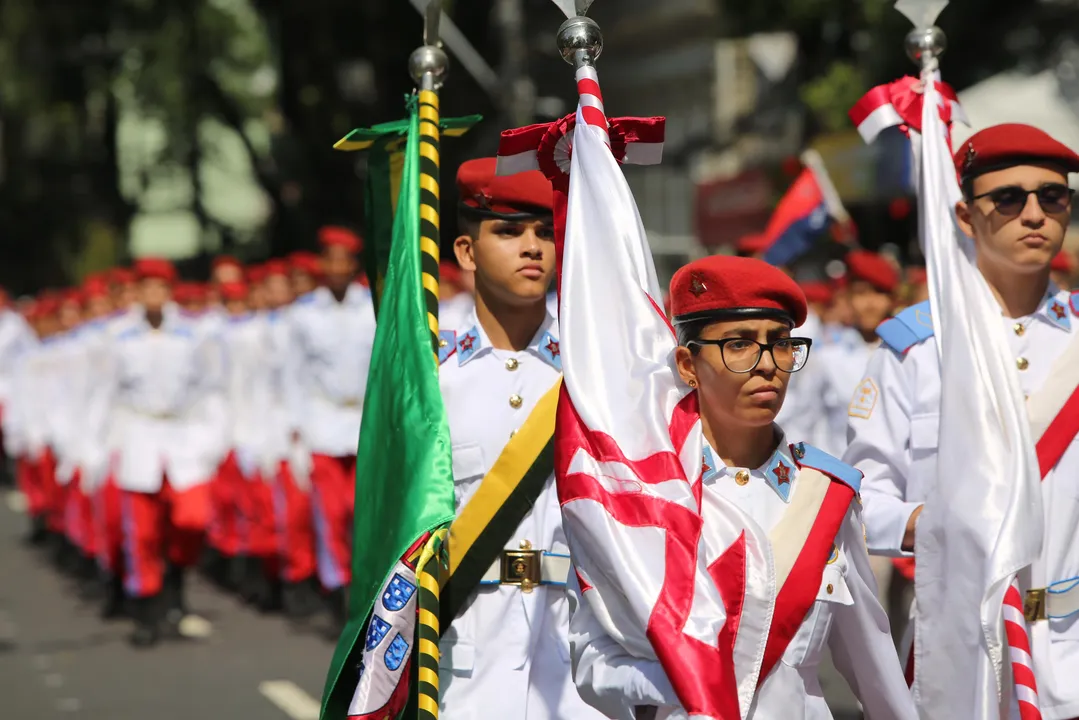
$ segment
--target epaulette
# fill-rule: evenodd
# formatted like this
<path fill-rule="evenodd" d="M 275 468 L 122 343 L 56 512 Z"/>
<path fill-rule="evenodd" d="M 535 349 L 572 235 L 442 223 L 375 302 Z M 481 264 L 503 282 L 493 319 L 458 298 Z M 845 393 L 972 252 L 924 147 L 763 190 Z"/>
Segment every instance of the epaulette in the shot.
<path fill-rule="evenodd" d="M 314 301 L 316 297 L 315 291 L 309 291 L 294 300 L 293 305 L 305 305 L 310 303 Z"/>
<path fill-rule="evenodd" d="M 1069 304 L 1072 311 L 1076 316 L 1079 316 L 1079 290 L 1072 292 L 1070 296 L 1070 300 Z"/>
<path fill-rule="evenodd" d="M 456 335 L 456 331 L 446 330 L 441 330 L 439 333 L 440 342 L 439 340 L 438 356 L 439 364 L 442 364 L 455 353 L 457 348 Z"/>
<path fill-rule="evenodd" d="M 128 340 L 141 334 L 143 328 L 136 326 L 125 329 L 116 336 L 116 340 Z"/>
<path fill-rule="evenodd" d="M 930 307 L 928 300 L 905 309 L 896 316 L 885 321 L 878 326 L 876 331 L 883 344 L 900 354 L 904 353 L 917 344 L 933 336 L 934 332 Z"/>
<path fill-rule="evenodd" d="M 792 447 L 793 454 L 800 467 L 808 467 L 819 471 L 834 480 L 842 483 L 853 489 L 856 494 L 860 492 L 860 487 L 863 476 L 862 472 L 821 450 L 806 443 L 798 443 Z"/>

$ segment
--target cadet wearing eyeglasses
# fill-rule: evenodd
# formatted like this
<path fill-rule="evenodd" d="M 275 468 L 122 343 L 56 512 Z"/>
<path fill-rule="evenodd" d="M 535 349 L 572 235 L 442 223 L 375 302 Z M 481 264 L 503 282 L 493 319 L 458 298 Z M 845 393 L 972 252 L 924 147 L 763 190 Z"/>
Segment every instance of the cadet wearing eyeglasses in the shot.
<path fill-rule="evenodd" d="M 1001 316 L 1023 393 L 1029 397 L 1044 386 L 1057 359 L 1064 354 L 1079 329 L 1079 294 L 1060 289 L 1050 281 L 1051 262 L 1061 248 L 1071 216 L 1073 191 L 1067 186 L 1069 172 L 1079 172 L 1079 155 L 1039 130 L 1025 125 L 1000 125 L 978 132 L 958 149 L 955 159 L 964 197 L 955 208 L 960 228 L 974 239 L 978 267 L 1001 308 Z M 850 404 L 848 426 L 849 447 L 843 459 L 865 473 L 862 489 L 867 542 L 870 553 L 895 557 L 911 556 L 919 513 L 935 478 L 940 422 L 970 422 L 973 418 L 940 418 L 940 366 L 928 301 L 909 308 L 881 325 L 878 332 L 884 344 L 870 360 L 867 373 Z M 1073 540 L 1079 521 L 1079 449 L 1074 441 L 1043 483 L 1046 513 L 1046 537 L 1038 567 L 1048 588 L 1062 598 L 1079 602 L 1079 592 L 1073 592 L 1079 572 L 1079 544 Z M 1063 617 L 1050 608 L 1033 621 L 1035 667 L 1048 668 L 1037 675 L 1044 718 L 1079 717 L 1079 682 L 1064 680 L 1079 671 L 1079 616 Z"/>

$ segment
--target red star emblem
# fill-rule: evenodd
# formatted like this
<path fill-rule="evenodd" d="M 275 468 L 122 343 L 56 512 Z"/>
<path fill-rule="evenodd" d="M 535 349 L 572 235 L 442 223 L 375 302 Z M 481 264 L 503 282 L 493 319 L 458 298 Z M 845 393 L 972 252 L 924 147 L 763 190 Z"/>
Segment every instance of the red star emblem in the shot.
<path fill-rule="evenodd" d="M 1063 306 L 1057 303 L 1055 303 L 1051 306 L 1051 310 L 1054 314 L 1058 320 L 1063 319 L 1066 314 L 1066 312 Z"/>
<path fill-rule="evenodd" d="M 712 471 L 712 469 L 707 461 L 702 461 L 702 473 L 707 474 Z"/>
<path fill-rule="evenodd" d="M 790 480 L 790 468 L 780 461 L 777 467 L 773 471 L 776 476 L 777 476 L 778 485 L 789 484 Z"/>
<path fill-rule="evenodd" d="M 560 353 L 558 341 L 550 339 L 545 347 L 551 355 L 553 357 L 558 357 Z"/>
<path fill-rule="evenodd" d="M 707 291 L 707 287 L 698 274 L 694 273 L 691 278 L 689 290 L 695 297 L 699 297 Z"/>
<path fill-rule="evenodd" d="M 475 337 L 467 333 L 459 342 L 460 349 L 463 351 L 471 351 L 473 347 L 475 341 Z"/>

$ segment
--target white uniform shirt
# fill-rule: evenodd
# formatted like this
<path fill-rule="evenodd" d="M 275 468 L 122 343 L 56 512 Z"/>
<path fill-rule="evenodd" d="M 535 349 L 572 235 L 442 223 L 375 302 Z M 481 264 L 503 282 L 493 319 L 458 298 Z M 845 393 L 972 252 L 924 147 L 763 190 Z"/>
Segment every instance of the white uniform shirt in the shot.
<path fill-rule="evenodd" d="M 296 380 L 286 372 L 286 357 L 289 339 L 289 323 L 287 317 L 291 307 L 283 307 L 266 313 L 264 319 L 268 341 L 263 353 L 267 371 L 269 409 L 262 421 L 261 431 L 264 437 L 260 450 L 260 462 L 263 476 L 268 479 L 275 477 L 280 462 L 290 457 L 291 429 L 298 424 L 289 418 L 286 400 L 289 395 L 285 390 L 285 382 Z"/>
<path fill-rule="evenodd" d="M 819 352 L 811 353 L 813 372 L 819 374 L 819 396 L 824 417 L 823 430 L 815 439 L 821 443 L 820 448 L 837 457 L 842 455 L 846 448 L 848 404 L 865 372 L 873 352 L 879 345 L 878 340 L 868 344 L 857 332 L 850 331 L 838 334 L 836 341 L 824 344 Z"/>
<path fill-rule="evenodd" d="M 491 717 L 518 720 L 570 720 L 601 717 L 581 700 L 572 683 L 567 633 L 568 609 L 564 586 L 544 585 L 524 594 L 517 586 L 481 585 L 442 637 L 439 679 L 443 720 L 486 720 Z M 526 350 L 518 352 L 494 349 L 473 314 L 456 334 L 457 348 L 440 366 L 440 383 L 450 426 L 457 512 L 469 501 L 511 437 L 560 377 L 556 321 L 549 315 Z M 506 546 L 514 551 L 527 539 L 534 549 L 568 555 L 553 475 Z"/>
<path fill-rule="evenodd" d="M 271 396 L 273 389 L 272 365 L 273 359 L 271 330 L 266 316 L 251 313 L 227 318 L 222 329 L 226 359 L 225 382 L 226 400 L 229 412 L 230 446 L 244 475 L 250 477 L 259 469 L 264 445 L 270 438 L 267 433 L 274 407 Z"/>
<path fill-rule="evenodd" d="M 85 424 L 94 385 L 101 380 L 91 374 L 90 356 L 94 331 L 85 325 L 51 338 L 48 344 L 52 369 L 48 382 L 53 388 L 55 394 L 48 414 L 50 429 L 50 443 L 57 461 L 56 478 L 58 485 L 65 486 L 70 483 L 83 461 L 86 436 Z"/>
<path fill-rule="evenodd" d="M 832 716 L 823 696 L 817 675 L 825 646 L 831 649 L 833 661 L 862 702 L 866 715 L 874 720 L 916 719 L 915 704 L 905 683 L 884 612 L 877 599 L 875 581 L 870 568 L 857 506 L 852 506 L 837 535 L 835 560 L 825 566 L 817 599 L 775 667 L 760 686 L 748 716 L 760 720 L 829 720 Z M 625 649 L 605 633 L 586 602 L 582 602 L 577 584 L 571 580 L 573 613 L 569 636 L 576 663 L 576 680 L 582 696 L 616 720 L 634 720 L 634 706 L 658 706 L 657 720 L 683 720 L 687 718 L 659 662 L 632 657 Z M 798 492 L 798 467 L 785 440 L 781 439 L 778 450 L 766 464 L 756 469 L 725 467 L 715 459 L 718 467 L 704 476 L 704 512 L 710 495 L 735 503 L 767 532 L 777 524 L 789 506 L 780 493 L 771 471 L 781 462 L 790 469 L 791 497 Z M 749 481 L 741 486 L 735 479 L 739 473 L 749 473 Z"/>
<path fill-rule="evenodd" d="M 13 392 L 14 376 L 19 358 L 22 354 L 36 345 L 37 341 L 32 330 L 19 313 L 5 308 L 0 308 L 0 411 L 9 405 L 9 400 Z"/>
<path fill-rule="evenodd" d="M 819 317 L 810 311 L 805 322 L 791 333 L 796 337 L 806 337 L 813 341 L 810 351 L 810 360 L 803 369 L 790 375 L 786 396 L 776 422 L 786 429 L 789 437 L 798 442 L 806 442 L 825 449 L 828 444 L 820 442 L 825 432 L 827 415 L 823 411 L 821 400 L 823 376 L 823 367 L 817 358 L 826 344 L 822 341 L 823 326 Z"/>
<path fill-rule="evenodd" d="M 160 489 L 164 473 L 174 489 L 183 490 L 208 481 L 216 470 L 219 458 L 206 444 L 198 422 L 198 412 L 212 382 L 216 349 L 207 344 L 193 323 L 177 313 L 167 313 L 161 327 L 155 330 L 143 318 L 133 317 L 116 339 L 111 359 L 113 428 L 117 449 L 116 481 L 120 488 L 137 492 L 152 493 Z"/>
<path fill-rule="evenodd" d="M 863 471 L 864 520 L 871 553 L 903 557 L 900 547 L 909 515 L 924 501 L 936 475 L 940 417 L 940 367 L 935 339 L 930 337 L 901 353 L 884 346 L 874 353 L 861 388 L 871 391 L 855 397 L 849 420 L 850 445 L 844 459 Z M 1054 469 L 1041 482 L 1046 520 L 1046 536 L 1041 556 L 1031 570 L 1035 588 L 1079 578 L 1079 545 L 1075 535 L 1079 522 L 1079 442 L 1073 441 Z M 1079 319 L 1069 307 L 1069 294 L 1052 287 L 1040 308 L 1033 315 L 1016 319 L 1002 317 L 1011 350 L 1022 368 L 1018 374 L 1024 395 L 1037 391 L 1047 379 L 1051 366 L 1079 331 Z M 1047 720 L 1061 720 L 1079 716 L 1079 618 L 1079 614 L 1032 624 L 1033 657 L 1043 717 Z M 905 311 L 922 313 L 919 323 L 931 325 L 928 303 Z"/>
<path fill-rule="evenodd" d="M 328 288 L 321 287 L 297 300 L 287 315 L 289 334 L 287 366 L 291 379 L 285 383 L 289 413 L 307 446 L 314 453 L 340 457 L 356 455 L 362 408 L 375 332 L 375 320 L 370 292 L 359 284 L 351 284 L 342 303 L 337 302 Z"/>

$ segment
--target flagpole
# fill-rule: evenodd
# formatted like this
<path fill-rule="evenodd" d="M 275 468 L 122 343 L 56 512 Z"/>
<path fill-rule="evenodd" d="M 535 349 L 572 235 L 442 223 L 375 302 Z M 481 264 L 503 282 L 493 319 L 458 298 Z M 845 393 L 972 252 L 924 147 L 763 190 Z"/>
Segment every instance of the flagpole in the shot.
<path fill-rule="evenodd" d="M 1007 644 L 1011 650 L 1009 654 L 1013 689 L 1018 702 L 1021 720 L 1041 720 L 1037 686 L 1031 658 L 1031 646 L 1023 597 L 1020 590 L 1017 576 L 1013 575 L 1005 593 L 1002 610 L 1003 622 Z M 914 27 L 906 36 L 904 44 L 908 57 L 920 66 L 923 85 L 938 81 L 939 59 L 947 47 L 945 33 L 935 23 L 940 13 L 948 5 L 948 0 L 898 0 L 895 7 L 911 21 Z M 918 167 L 925 168 L 924 158 Z M 921 192 L 925 192 L 923 182 Z M 919 640 L 916 633 L 915 644 Z"/>
<path fill-rule="evenodd" d="M 438 28 L 441 12 L 441 0 L 430 0 L 425 15 L 424 44 L 413 52 L 409 59 L 410 75 L 418 87 L 419 145 L 419 193 L 421 276 L 432 348 L 436 365 L 440 342 L 438 315 L 439 308 L 440 216 L 440 131 L 439 92 L 450 68 L 448 57 L 441 47 Z M 416 657 L 416 700 L 417 720 L 436 720 L 439 716 L 439 673 L 440 657 L 439 642 L 441 631 L 439 620 L 440 590 L 448 563 L 445 543 L 448 525 L 434 530 L 417 563 L 417 580 L 419 584 Z"/>
<path fill-rule="evenodd" d="M 439 303 L 440 219 L 439 169 L 440 165 L 440 119 L 438 90 L 442 87 L 449 68 L 448 56 L 438 45 L 430 43 L 431 36 L 437 41 L 437 28 L 438 0 L 432 0 L 429 7 L 424 45 L 414 51 L 409 58 L 409 71 L 418 88 L 418 103 L 420 143 L 420 228 L 422 259 L 422 279 L 433 351 L 437 355 L 440 340 L 439 335 L 438 312 Z"/>

